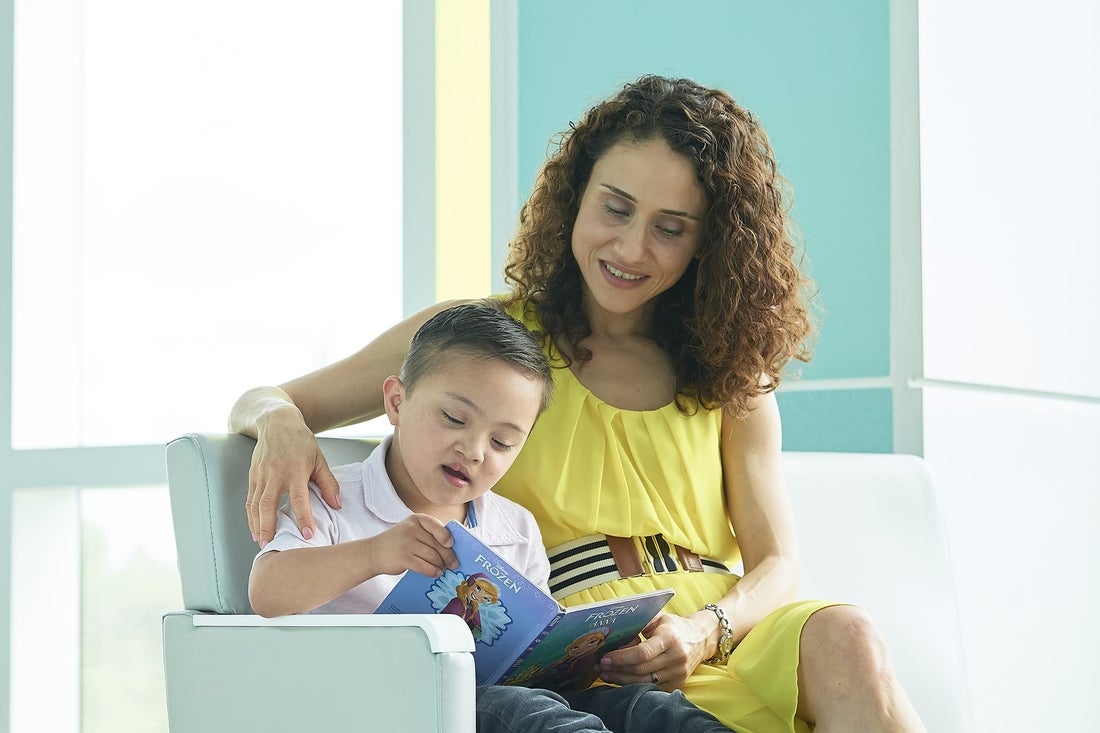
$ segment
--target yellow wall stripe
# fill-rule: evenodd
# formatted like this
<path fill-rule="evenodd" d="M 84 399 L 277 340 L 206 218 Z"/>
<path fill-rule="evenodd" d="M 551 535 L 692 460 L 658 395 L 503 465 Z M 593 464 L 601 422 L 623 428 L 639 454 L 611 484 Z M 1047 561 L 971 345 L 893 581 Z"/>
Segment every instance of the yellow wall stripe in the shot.
<path fill-rule="evenodd" d="M 436 0 L 435 44 L 436 100 L 436 299 L 483 297 L 490 294 L 492 278 L 491 265 L 490 26 L 490 0 Z"/>

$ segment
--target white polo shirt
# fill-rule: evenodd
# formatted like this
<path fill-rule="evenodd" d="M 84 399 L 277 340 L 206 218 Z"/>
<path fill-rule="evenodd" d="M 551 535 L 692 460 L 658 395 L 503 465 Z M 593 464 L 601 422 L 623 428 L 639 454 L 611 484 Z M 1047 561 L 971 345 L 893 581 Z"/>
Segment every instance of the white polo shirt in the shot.
<path fill-rule="evenodd" d="M 389 529 L 412 513 L 399 498 L 385 468 L 385 458 L 393 437 L 388 435 L 365 461 L 332 468 L 340 487 L 342 509 L 334 510 L 325 503 L 317 486 L 310 482 L 310 499 L 316 531 L 308 542 L 300 533 L 288 503 L 278 511 L 275 537 L 256 555 L 299 548 L 326 546 L 377 535 Z M 549 564 L 538 527 L 532 514 L 521 506 L 490 491 L 473 500 L 468 522 L 470 531 L 525 576 L 548 593 Z M 315 609 L 309 613 L 372 613 L 400 579 L 401 575 L 379 575 L 359 585 L 334 600 Z"/>

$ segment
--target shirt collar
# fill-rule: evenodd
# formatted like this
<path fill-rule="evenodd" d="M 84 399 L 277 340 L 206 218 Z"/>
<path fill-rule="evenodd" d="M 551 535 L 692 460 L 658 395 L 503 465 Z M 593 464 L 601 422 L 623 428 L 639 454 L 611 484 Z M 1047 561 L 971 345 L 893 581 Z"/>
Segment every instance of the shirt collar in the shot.
<path fill-rule="evenodd" d="M 394 525 L 412 513 L 398 495 L 385 467 L 385 460 L 392 441 L 392 435 L 385 437 L 377 448 L 368 457 L 361 468 L 364 485 L 364 499 L 367 509 L 379 518 Z"/>

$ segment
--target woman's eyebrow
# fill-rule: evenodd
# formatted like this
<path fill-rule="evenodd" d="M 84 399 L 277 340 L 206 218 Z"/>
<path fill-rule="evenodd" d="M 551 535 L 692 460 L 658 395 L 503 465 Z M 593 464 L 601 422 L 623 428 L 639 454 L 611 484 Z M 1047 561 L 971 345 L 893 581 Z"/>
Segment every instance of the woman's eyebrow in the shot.
<path fill-rule="evenodd" d="M 637 204 L 637 199 L 630 194 L 610 184 L 604 183 L 600 183 L 601 186 L 633 203 Z M 661 213 L 690 219 L 695 221 L 699 221 L 699 217 L 686 211 L 667 209 L 659 209 Z"/>

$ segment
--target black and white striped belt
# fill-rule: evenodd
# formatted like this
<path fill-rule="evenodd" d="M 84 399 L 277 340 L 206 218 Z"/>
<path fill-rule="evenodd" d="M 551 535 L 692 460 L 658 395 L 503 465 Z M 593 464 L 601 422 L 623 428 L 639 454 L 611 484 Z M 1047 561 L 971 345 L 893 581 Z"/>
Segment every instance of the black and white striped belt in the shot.
<path fill-rule="evenodd" d="M 721 561 L 702 557 L 691 551 L 668 542 L 659 534 L 640 537 L 618 537 L 602 535 L 592 535 L 573 540 L 550 549 L 548 553 L 550 564 L 550 588 L 553 596 L 559 600 L 569 595 L 615 579 L 685 571 L 732 574 L 731 570 Z"/>

